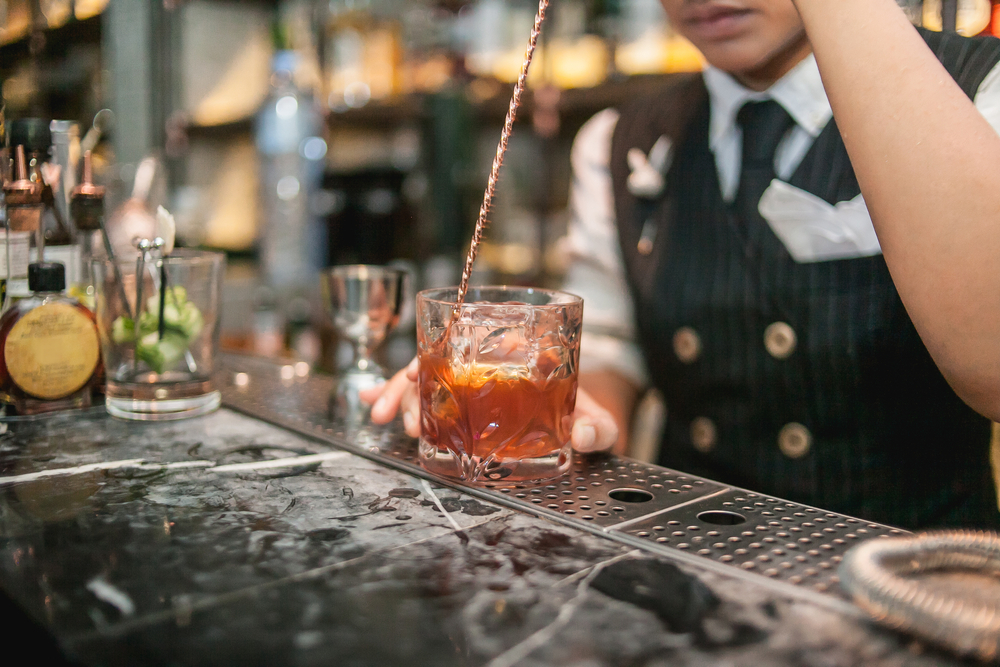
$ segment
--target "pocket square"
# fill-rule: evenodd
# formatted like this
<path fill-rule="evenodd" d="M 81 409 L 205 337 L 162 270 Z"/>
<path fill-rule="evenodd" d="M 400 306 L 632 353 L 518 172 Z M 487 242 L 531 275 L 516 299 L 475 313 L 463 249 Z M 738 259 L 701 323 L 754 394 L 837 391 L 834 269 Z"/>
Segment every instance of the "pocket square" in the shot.
<path fill-rule="evenodd" d="M 870 214 L 862 196 L 832 205 L 822 199 L 782 181 L 774 179 L 759 202 L 759 211 L 796 262 L 804 263 L 873 256 L 881 253 L 881 248 L 873 226 Z"/>
<path fill-rule="evenodd" d="M 663 134 L 652 147 L 648 156 L 639 148 L 631 148 L 627 153 L 627 160 L 630 172 L 627 182 L 627 188 L 632 195 L 642 198 L 654 199 L 660 196 L 665 184 L 664 175 L 669 168 L 672 157 L 672 141 Z"/>

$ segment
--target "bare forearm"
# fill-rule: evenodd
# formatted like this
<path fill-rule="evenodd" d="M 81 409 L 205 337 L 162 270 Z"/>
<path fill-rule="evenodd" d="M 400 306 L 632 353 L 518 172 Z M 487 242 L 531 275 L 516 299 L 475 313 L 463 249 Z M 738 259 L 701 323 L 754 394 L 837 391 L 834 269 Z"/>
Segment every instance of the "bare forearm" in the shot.
<path fill-rule="evenodd" d="M 1000 202 L 1000 139 L 905 19 L 893 0 L 795 0 L 813 47 L 830 101 L 875 225 L 888 266 L 907 310 L 940 369 L 962 398 L 992 418 L 1000 417 L 1000 274 Z"/>
<path fill-rule="evenodd" d="M 638 388 L 623 376 L 611 371 L 601 371 L 581 374 L 580 379 L 580 387 L 589 393 L 594 400 L 604 408 L 610 412 L 618 427 L 619 438 L 613 447 L 615 453 L 622 454 L 626 451 L 629 435 L 628 431 L 638 395 Z"/>

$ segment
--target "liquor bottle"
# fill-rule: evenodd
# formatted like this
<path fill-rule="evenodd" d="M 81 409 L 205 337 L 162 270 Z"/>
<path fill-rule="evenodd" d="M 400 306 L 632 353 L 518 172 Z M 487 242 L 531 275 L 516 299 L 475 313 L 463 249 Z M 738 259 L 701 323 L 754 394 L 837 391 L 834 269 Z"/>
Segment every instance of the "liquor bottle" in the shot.
<path fill-rule="evenodd" d="M 0 313 L 5 309 L 8 295 L 12 297 L 25 296 L 29 293 L 28 284 L 28 269 L 30 253 L 30 243 L 31 233 L 11 231 L 4 226 L 0 233 Z"/>
<path fill-rule="evenodd" d="M 27 282 L 29 255 L 29 247 L 33 238 L 44 244 L 41 229 L 41 221 L 43 208 L 41 187 L 39 183 L 29 179 L 25 154 L 23 146 L 18 145 L 15 150 L 15 169 L 12 180 L 7 181 L 3 188 L 5 204 L 6 224 L 4 232 L 4 299 L 5 307 L 10 299 L 24 297 L 30 294 Z"/>
<path fill-rule="evenodd" d="M 8 293 L 17 294 L 28 294 L 27 275 L 29 259 L 30 232 L 12 231 L 7 223 L 6 201 L 4 191 L 0 189 L 0 254 L 0 313 L 5 309 Z M 10 155 L 6 129 L 4 100 L 0 94 L 0 186 L 6 185 L 12 178 L 10 171 Z"/>
<path fill-rule="evenodd" d="M 24 145 L 28 179 L 40 185 L 44 207 L 41 220 L 41 235 L 36 235 L 32 257 L 33 261 L 57 261 L 63 263 L 70 281 L 75 283 L 79 272 L 79 260 L 74 242 L 74 234 L 66 211 L 68 207 L 62 207 L 62 191 L 63 169 L 53 158 L 53 137 L 50 121 L 38 118 L 21 118 L 10 122 L 10 138 L 13 145 Z"/>
<path fill-rule="evenodd" d="M 91 276 L 90 260 L 94 249 L 101 243 L 98 237 L 103 226 L 104 212 L 105 188 L 94 184 L 92 170 L 92 153 L 88 151 L 84 154 L 82 182 L 72 189 L 70 200 L 70 215 L 77 232 L 82 279 L 81 290 L 75 295 L 91 307 L 94 291 Z"/>
<path fill-rule="evenodd" d="M 92 403 L 92 387 L 97 379 L 100 367 L 99 338 L 93 313 L 74 299 L 61 293 L 66 288 L 65 269 L 61 263 L 36 263 L 29 266 L 29 285 L 32 295 L 15 303 L 0 319 L 0 399 L 19 414 L 30 415 L 68 409 L 89 407 Z"/>
<path fill-rule="evenodd" d="M 48 250 L 44 261 L 63 263 L 66 267 L 68 288 L 74 290 L 89 277 L 89 267 L 82 263 L 80 253 L 81 248 L 70 210 L 71 194 L 77 183 L 77 175 L 81 154 L 79 125 L 75 121 L 52 120 L 50 124 L 51 145 L 50 149 L 51 161 L 46 167 L 45 177 L 46 192 L 52 199 L 47 201 L 52 208 L 52 215 L 45 218 L 49 223 L 46 242 Z"/>
<path fill-rule="evenodd" d="M 371 0 L 333 0 L 328 4 L 326 62 L 327 106 L 336 113 L 365 106 L 369 101 L 383 100 L 399 92 L 401 68 L 401 46 L 400 29 L 396 14 L 398 10 L 393 4 Z"/>
<path fill-rule="evenodd" d="M 278 330 L 283 331 L 286 306 L 295 296 L 311 293 L 316 283 L 316 276 L 325 262 L 326 239 L 325 226 L 309 205 L 321 182 L 327 144 L 320 136 L 321 120 L 311 95 L 296 85 L 294 76 L 298 63 L 297 53 L 290 51 L 279 51 L 274 55 L 271 91 L 255 118 L 255 142 L 260 158 L 261 223 L 258 241 L 263 282 L 266 290 L 272 290 L 278 305 L 273 314 L 278 318 Z"/>

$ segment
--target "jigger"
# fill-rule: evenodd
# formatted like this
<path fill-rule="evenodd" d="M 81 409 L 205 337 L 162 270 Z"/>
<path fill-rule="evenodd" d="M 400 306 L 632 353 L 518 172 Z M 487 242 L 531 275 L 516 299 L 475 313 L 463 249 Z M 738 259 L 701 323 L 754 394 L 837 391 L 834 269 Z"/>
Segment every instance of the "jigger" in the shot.
<path fill-rule="evenodd" d="M 372 358 L 372 353 L 399 321 L 406 274 L 404 270 L 372 265 L 347 265 L 331 267 L 323 272 L 324 297 L 327 302 L 337 332 L 351 343 L 354 353 L 351 365 L 339 372 L 336 388 L 332 397 L 333 407 L 338 416 L 353 418 L 363 417 L 367 410 L 360 402 L 358 394 L 362 389 L 376 385 L 385 378 L 385 372 Z"/>

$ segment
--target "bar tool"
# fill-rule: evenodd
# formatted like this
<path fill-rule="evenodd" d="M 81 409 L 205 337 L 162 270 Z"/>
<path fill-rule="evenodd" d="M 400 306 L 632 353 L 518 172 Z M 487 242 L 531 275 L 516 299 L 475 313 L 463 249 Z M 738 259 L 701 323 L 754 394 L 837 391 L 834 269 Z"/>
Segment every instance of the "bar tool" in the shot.
<path fill-rule="evenodd" d="M 376 385 L 385 379 L 385 371 L 372 359 L 372 353 L 398 323 L 401 310 L 406 274 L 403 270 L 380 266 L 364 265 L 333 266 L 323 272 L 324 297 L 336 329 L 353 346 L 353 360 L 349 367 L 340 372 L 332 400 L 335 411 L 340 416 L 356 419 L 364 417 L 367 410 L 361 403 L 358 394 L 363 389 Z"/>
<path fill-rule="evenodd" d="M 994 597 L 997 589 L 996 579 L 1000 572 L 1000 535 L 986 531 L 955 530 L 931 532 L 914 536 L 871 540 L 861 543 L 846 554 L 840 568 L 841 584 L 859 606 L 869 612 L 875 620 L 885 625 L 917 635 L 960 654 L 993 661 L 1000 655 L 1000 602 Z M 946 577 L 960 573 L 967 583 L 961 586 Z M 969 586 L 969 577 L 984 579 L 982 588 Z M 928 579 L 926 575 L 936 575 L 937 580 Z"/>

